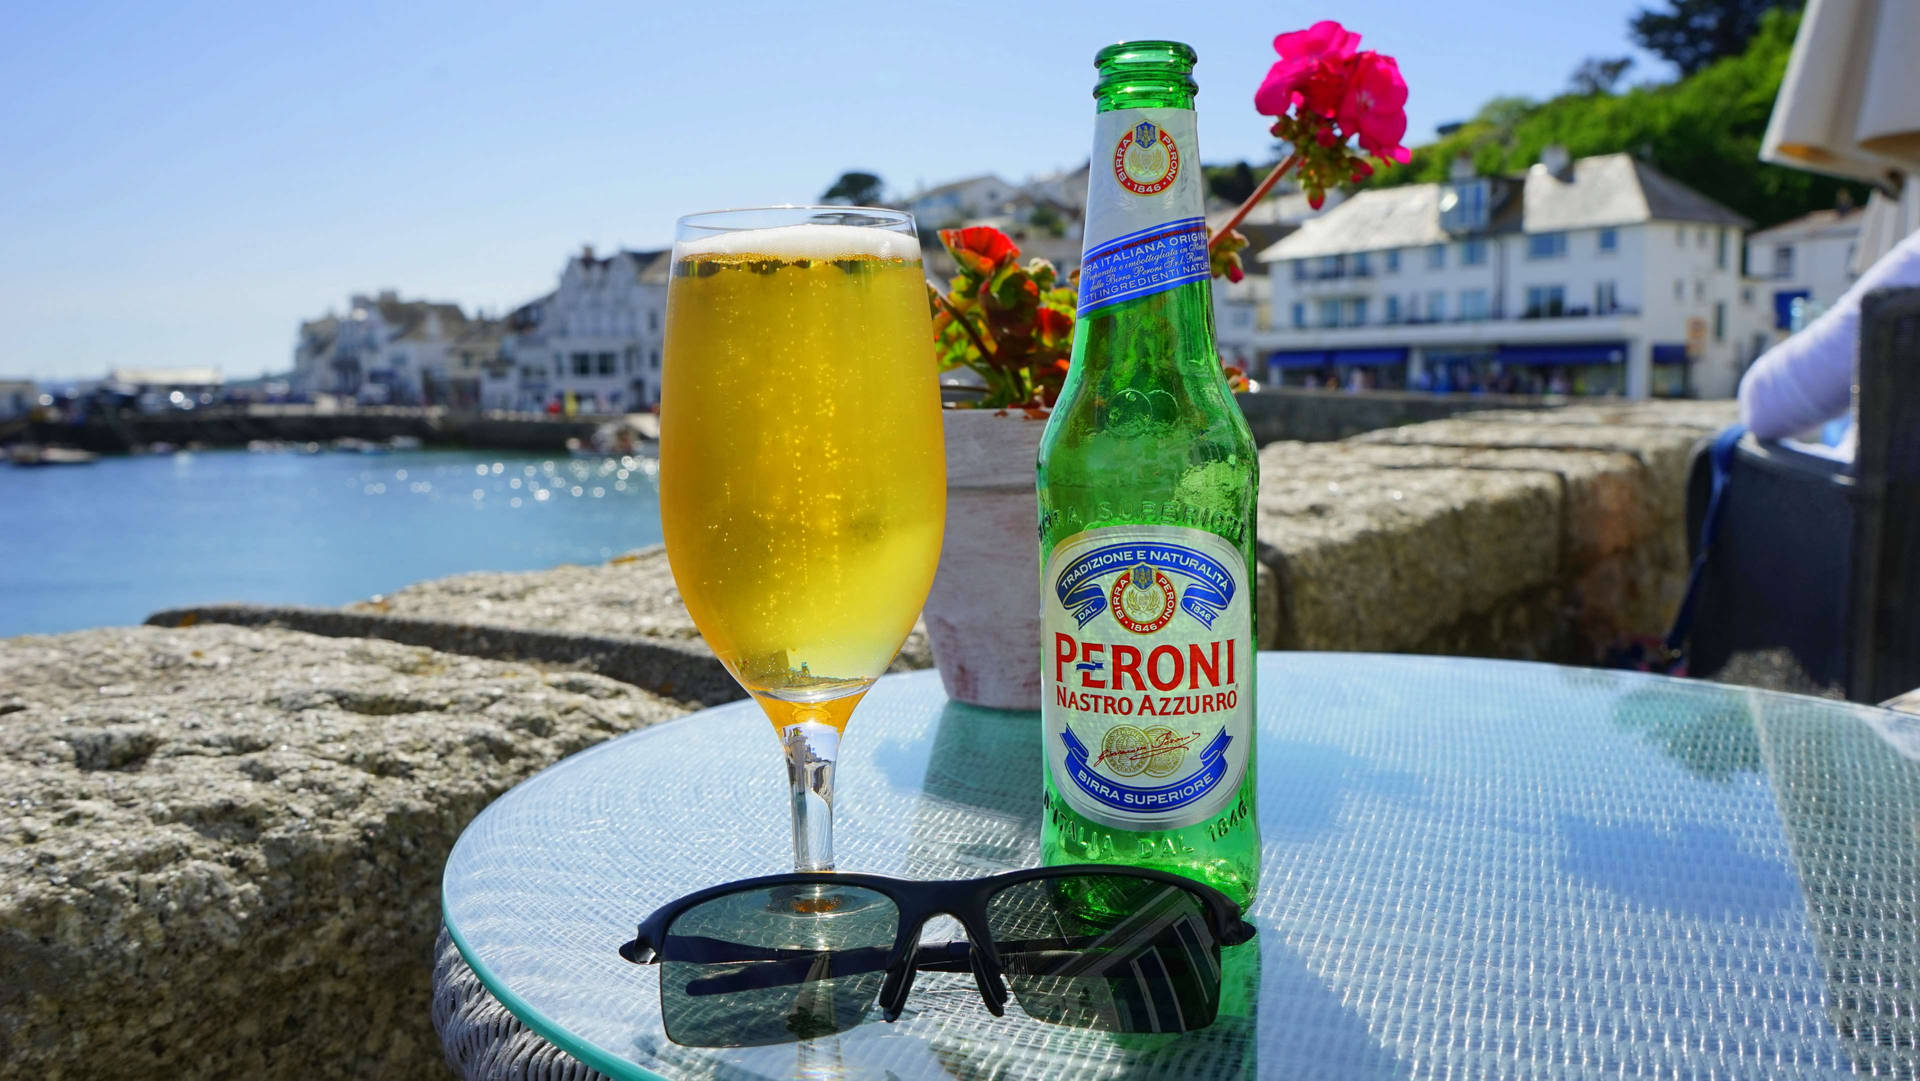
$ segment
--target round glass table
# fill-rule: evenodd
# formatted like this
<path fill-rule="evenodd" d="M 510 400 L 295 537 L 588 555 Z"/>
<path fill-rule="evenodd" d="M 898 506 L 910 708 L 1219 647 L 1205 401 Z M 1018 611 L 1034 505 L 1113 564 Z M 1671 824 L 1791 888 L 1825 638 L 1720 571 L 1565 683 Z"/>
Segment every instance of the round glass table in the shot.
<path fill-rule="evenodd" d="M 1288 653 L 1260 657 L 1259 768 L 1264 861 L 1252 944 L 1229 951 L 1221 1020 L 1184 1036 L 1124 1037 L 988 1014 L 966 974 L 921 973 L 902 1017 L 795 1044 L 729 1049 L 678 1047 L 661 1030 L 656 968 L 625 963 L 615 950 L 654 907 L 707 884 L 790 869 L 788 790 L 776 737 L 756 705 L 739 702 L 625 736 L 571 757 L 517 786 L 472 822 L 451 853 L 442 884 L 446 928 L 487 989 L 537 1034 L 611 1077 L 1019 1078 L 1064 1076 L 1329 1078 L 1804 1078 L 1920 1076 L 1920 717 L 1840 703 L 1637 674 L 1452 658 Z M 950 704 L 932 672 L 883 678 L 853 717 L 838 769 L 836 848 L 841 868 L 927 879 L 965 877 L 1038 863 L 1041 733 L 1036 717 Z M 928 926 L 928 942 L 961 937 L 952 924 Z"/>

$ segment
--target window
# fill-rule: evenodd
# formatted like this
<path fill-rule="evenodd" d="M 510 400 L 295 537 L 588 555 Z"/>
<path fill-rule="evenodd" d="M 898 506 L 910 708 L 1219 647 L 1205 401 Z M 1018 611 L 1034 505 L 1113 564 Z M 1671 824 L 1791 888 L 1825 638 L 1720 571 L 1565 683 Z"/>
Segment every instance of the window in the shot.
<path fill-rule="evenodd" d="M 1674 297 L 1676 301 L 1684 299 L 1684 285 L 1683 281 L 1676 279 L 1674 287 Z"/>
<path fill-rule="evenodd" d="M 1566 235 L 1560 232 L 1532 234 L 1528 238 L 1527 258 L 1532 259 L 1547 259 L 1564 257 L 1566 253 Z"/>
<path fill-rule="evenodd" d="M 1794 274 L 1794 248 L 1790 245 L 1780 245 L 1775 248 L 1774 255 L 1774 277 L 1779 278 L 1791 278 Z"/>
<path fill-rule="evenodd" d="M 1743 287 L 1741 291 L 1741 299 L 1742 305 L 1750 307 L 1754 302 L 1754 290 L 1750 287 Z"/>
<path fill-rule="evenodd" d="M 1437 290 L 1428 292 L 1427 303 L 1427 313 L 1430 320 L 1437 321 L 1445 320 L 1446 305 L 1444 292 Z"/>
<path fill-rule="evenodd" d="M 1397 248 L 1393 250 L 1388 250 L 1385 254 L 1385 270 L 1389 273 L 1398 273 L 1400 266 L 1400 252 Z"/>
<path fill-rule="evenodd" d="M 1323 299 L 1318 302 L 1317 325 L 1324 327 L 1340 327 L 1340 302 L 1336 299 Z"/>
<path fill-rule="evenodd" d="M 1697 247 L 1706 248 L 1708 237 L 1708 231 L 1705 227 L 1701 227 L 1696 230 Z"/>
<path fill-rule="evenodd" d="M 586 376 L 591 374 L 592 364 L 592 354 L 580 352 L 572 354 L 572 367 L 574 376 Z"/>
<path fill-rule="evenodd" d="M 1611 228 L 1605 228 L 1598 231 L 1598 250 L 1602 253 L 1615 253 L 1618 249 L 1618 236 L 1617 229 Z"/>
<path fill-rule="evenodd" d="M 1371 272 L 1368 252 L 1355 253 L 1353 260 L 1353 273 L 1357 276 L 1369 276 Z"/>
<path fill-rule="evenodd" d="M 648 314 L 648 328 L 649 332 L 657 332 L 659 329 L 659 312 L 656 310 L 650 310 Z"/>
<path fill-rule="evenodd" d="M 649 350 L 649 367 L 657 371 L 660 367 L 660 354 L 658 349 Z"/>
<path fill-rule="evenodd" d="M 1526 297 L 1526 316 L 1530 318 L 1557 317 L 1564 314 L 1565 304 L 1564 287 L 1559 285 L 1543 286 L 1528 286 Z"/>
<path fill-rule="evenodd" d="M 616 374 L 616 355 L 611 352 L 598 353 L 598 374 L 608 376 Z"/>
<path fill-rule="evenodd" d="M 1716 249 L 1716 267 L 1723 270 L 1727 268 L 1728 246 L 1728 231 L 1724 228 L 1717 230 Z"/>
<path fill-rule="evenodd" d="M 1446 262 L 1446 247 L 1440 243 L 1427 247 L 1427 269 L 1444 269 Z"/>
<path fill-rule="evenodd" d="M 1462 320 L 1484 320 L 1490 317 L 1490 307 L 1488 290 L 1480 288 L 1462 290 L 1459 296 L 1459 315 Z"/>
<path fill-rule="evenodd" d="M 635 357 L 637 350 L 630 347 L 624 351 L 622 368 L 625 373 L 629 375 L 633 373 L 635 365 Z"/>
<path fill-rule="evenodd" d="M 1400 322 L 1401 316 L 1400 298 L 1396 295 L 1388 295 L 1384 301 L 1384 321 L 1389 324 L 1396 324 Z"/>
<path fill-rule="evenodd" d="M 1339 255 L 1327 255 L 1319 258 L 1316 276 L 1321 279 L 1336 278 L 1342 275 L 1344 270 L 1343 257 Z"/>
<path fill-rule="evenodd" d="M 1442 228 L 1451 233 L 1467 232 L 1484 228 L 1487 222 L 1489 183 L 1483 179 L 1454 184 L 1442 193 L 1440 205 Z"/>
<path fill-rule="evenodd" d="M 1295 328 L 1302 328 L 1306 327 L 1305 314 L 1305 305 L 1300 302 L 1294 302 L 1291 306 L 1291 325 Z"/>
<path fill-rule="evenodd" d="M 1293 270 L 1293 279 L 1297 282 L 1304 281 L 1307 277 L 1307 268 L 1305 260 L 1295 260 L 1292 262 Z"/>
<path fill-rule="evenodd" d="M 1713 330 L 1713 339 L 1717 342 L 1725 341 L 1726 311 L 1726 305 L 1724 301 L 1717 301 L 1714 307 Z"/>
<path fill-rule="evenodd" d="M 553 356 L 553 371 L 556 376 L 560 375 L 564 373 L 563 358 L 561 354 L 555 353 Z"/>
<path fill-rule="evenodd" d="M 1704 300 L 1704 280 L 1700 279 L 1696 279 L 1694 283 L 1694 300 L 1699 301 Z"/>
<path fill-rule="evenodd" d="M 1352 299 L 1349 303 L 1348 317 L 1345 325 L 1356 326 L 1363 326 L 1367 324 L 1369 311 L 1369 300 L 1364 297 Z"/>
<path fill-rule="evenodd" d="M 1487 261 L 1487 245 L 1484 239 L 1472 239 L 1461 242 L 1461 262 L 1463 266 L 1477 266 L 1484 265 Z"/>
<path fill-rule="evenodd" d="M 1616 282 L 1609 280 L 1596 283 L 1594 308 L 1595 314 L 1607 314 L 1618 310 Z"/>
<path fill-rule="evenodd" d="M 1676 226 L 1675 231 L 1675 239 L 1677 247 L 1684 247 L 1686 231 L 1684 226 Z"/>

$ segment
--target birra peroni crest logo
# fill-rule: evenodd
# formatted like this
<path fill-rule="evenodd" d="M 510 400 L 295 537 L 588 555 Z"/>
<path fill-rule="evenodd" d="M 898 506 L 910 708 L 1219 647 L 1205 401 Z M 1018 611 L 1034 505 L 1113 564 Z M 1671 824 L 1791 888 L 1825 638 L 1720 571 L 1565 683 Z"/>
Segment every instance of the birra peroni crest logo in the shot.
<path fill-rule="evenodd" d="M 1202 807 L 1232 770 L 1226 756 L 1240 703 L 1238 668 L 1244 661 L 1237 617 L 1244 612 L 1245 598 L 1235 603 L 1239 577 L 1221 556 L 1158 537 L 1093 544 L 1072 553 L 1052 577 L 1050 711 L 1060 716 L 1055 753 L 1064 753 L 1062 781 L 1070 781 L 1084 799 L 1125 816 L 1164 816 Z M 1221 620 L 1231 607 L 1237 618 Z"/>
<path fill-rule="evenodd" d="M 1137 195 L 1156 195 L 1172 186 L 1178 177 L 1180 166 L 1180 152 L 1172 136 L 1164 129 L 1149 121 L 1142 121 L 1124 133 L 1116 145 L 1113 156 L 1113 170 L 1117 181 L 1124 189 Z"/>

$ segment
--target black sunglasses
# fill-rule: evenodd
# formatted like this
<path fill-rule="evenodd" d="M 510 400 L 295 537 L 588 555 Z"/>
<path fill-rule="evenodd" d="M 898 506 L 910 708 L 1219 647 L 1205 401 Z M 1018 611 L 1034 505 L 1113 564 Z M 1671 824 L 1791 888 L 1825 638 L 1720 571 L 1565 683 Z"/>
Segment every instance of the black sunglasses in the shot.
<path fill-rule="evenodd" d="M 753 1046 L 837 1033 L 860 1024 L 877 998 L 887 1021 L 898 1019 L 917 971 L 971 972 L 987 1008 L 1002 1016 L 1010 991 L 1026 1015 L 1044 1022 L 1119 1032 L 1182 1032 L 1210 1025 L 1217 1013 L 1221 984 L 1220 948 L 1245 943 L 1256 933 L 1225 894 L 1189 878 L 1155 870 L 1095 864 L 1019 870 L 974 880 L 914 881 L 867 874 L 789 873 L 714 886 L 675 900 L 650 915 L 620 952 L 629 962 L 659 964 L 662 1016 L 668 1038 L 687 1046 Z M 938 914 L 958 919 L 969 939 L 929 947 L 917 944 L 924 923 Z"/>

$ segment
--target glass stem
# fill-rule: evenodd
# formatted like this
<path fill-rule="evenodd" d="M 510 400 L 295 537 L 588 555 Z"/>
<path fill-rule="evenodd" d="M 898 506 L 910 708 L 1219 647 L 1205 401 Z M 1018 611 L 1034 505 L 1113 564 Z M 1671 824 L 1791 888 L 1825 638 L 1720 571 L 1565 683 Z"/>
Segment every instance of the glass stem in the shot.
<path fill-rule="evenodd" d="M 841 734 L 838 728 L 815 721 L 803 721 L 784 728 L 781 736 L 786 755 L 791 792 L 795 869 L 800 872 L 831 871 L 834 867 L 832 843 L 832 812 L 835 761 Z"/>

